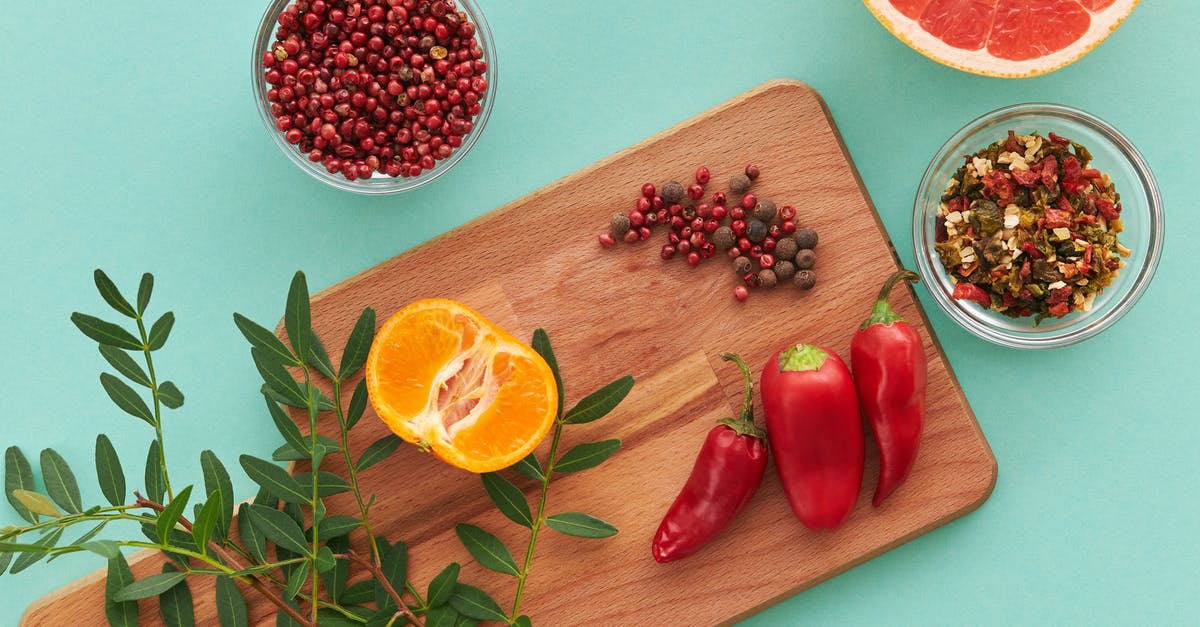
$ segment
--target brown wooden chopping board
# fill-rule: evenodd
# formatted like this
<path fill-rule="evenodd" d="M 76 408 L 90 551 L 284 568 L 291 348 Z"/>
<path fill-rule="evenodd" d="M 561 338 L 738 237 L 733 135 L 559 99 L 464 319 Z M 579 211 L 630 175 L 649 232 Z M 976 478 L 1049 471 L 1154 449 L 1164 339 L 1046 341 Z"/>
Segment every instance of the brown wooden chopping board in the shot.
<path fill-rule="evenodd" d="M 741 375 L 718 355 L 731 350 L 743 355 L 757 374 L 773 351 L 796 342 L 820 343 L 846 357 L 852 333 L 869 312 L 879 286 L 898 266 L 893 249 L 823 102 L 811 87 L 782 79 L 753 90 L 316 295 L 313 305 L 314 328 L 331 350 L 343 345 L 362 307 L 375 307 L 380 322 L 412 300 L 435 295 L 459 299 L 525 339 L 539 326 L 547 329 L 563 372 L 566 405 L 622 374 L 634 374 L 638 383 L 623 405 L 601 422 L 566 428 L 563 446 L 610 437 L 622 438 L 624 447 L 609 461 L 595 469 L 555 479 L 547 512 L 587 511 L 620 527 L 616 537 L 589 541 L 545 531 L 539 542 L 522 609 L 541 625 L 713 624 L 736 621 L 977 508 L 990 495 L 997 474 L 994 458 L 911 290 L 896 289 L 892 304 L 923 333 L 929 364 L 927 423 L 920 456 L 909 480 L 878 510 L 869 504 L 879 466 L 869 437 L 867 466 L 857 510 L 845 526 L 832 534 L 807 531 L 792 515 L 772 468 L 751 505 L 718 542 L 686 560 L 661 566 L 650 557 L 650 537 L 688 474 L 703 438 L 716 419 L 735 414 L 741 394 Z M 772 290 L 753 290 L 749 302 L 737 303 L 730 294 L 737 280 L 723 254 L 691 269 L 682 260 L 660 261 L 661 231 L 646 242 L 603 250 L 595 241 L 613 212 L 631 209 L 644 180 L 689 182 L 696 165 L 706 164 L 714 175 L 709 191 L 726 189 L 725 181 L 750 161 L 764 172 L 753 188 L 758 197 L 798 207 L 798 223 L 818 229 L 817 286 L 806 294 L 787 284 Z M 410 578 L 421 589 L 450 560 L 464 564 L 460 580 L 488 589 L 506 610 L 511 608 L 515 580 L 477 566 L 453 533 L 455 522 L 473 523 L 500 536 L 515 554 L 523 554 L 528 532 L 503 518 L 491 505 L 478 479 L 407 446 L 363 475 L 365 490 L 380 495 L 372 514 L 376 532 L 409 544 Z M 103 624 L 103 571 L 34 602 L 23 616 L 23 625 Z M 216 624 L 211 578 L 189 579 L 199 624 Z M 355 455 L 387 431 L 369 412 L 352 434 Z M 252 624 L 273 624 L 274 608 L 247 590 Z M 160 571 L 161 557 L 146 551 L 131 558 L 138 578 Z M 158 623 L 156 601 L 142 601 L 142 624 Z M 330 500 L 332 510 L 353 508 L 343 494 Z M 528 480 L 519 483 L 530 496 L 536 489 Z"/>

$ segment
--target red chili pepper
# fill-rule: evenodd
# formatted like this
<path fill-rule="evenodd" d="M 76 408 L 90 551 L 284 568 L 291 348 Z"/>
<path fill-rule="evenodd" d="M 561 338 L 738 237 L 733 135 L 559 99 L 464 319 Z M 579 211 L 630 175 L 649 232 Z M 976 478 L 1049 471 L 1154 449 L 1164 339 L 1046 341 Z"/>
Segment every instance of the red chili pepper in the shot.
<path fill-rule="evenodd" d="M 663 563 L 687 557 L 708 543 L 725 529 L 752 498 L 764 476 L 768 455 L 765 432 L 754 424 L 752 405 L 752 382 L 750 372 L 742 358 L 727 352 L 722 358 L 736 363 L 743 374 L 745 389 L 742 413 L 738 419 L 725 418 L 709 432 L 686 483 L 662 520 L 652 543 L 652 556 L 658 562 Z"/>
<path fill-rule="evenodd" d="M 803 524 L 812 530 L 835 529 L 844 523 L 854 509 L 862 481 L 865 446 L 858 401 L 852 378 L 844 362 L 834 352 L 811 345 L 799 344 L 780 351 L 767 362 L 761 378 L 763 409 L 781 483 L 794 513 Z"/>
<path fill-rule="evenodd" d="M 860 327 L 851 342 L 851 366 L 860 403 L 873 431 L 880 454 L 880 473 L 872 504 L 877 507 L 906 480 L 916 459 L 924 423 L 927 370 L 926 357 L 921 339 L 915 328 L 895 313 L 888 301 L 891 289 L 899 281 L 918 282 L 918 276 L 911 271 L 901 270 L 892 275 L 883 286 L 871 314 Z"/>
<path fill-rule="evenodd" d="M 987 291 L 980 287 L 970 283 L 963 282 L 957 284 L 952 293 L 952 298 L 958 300 L 971 300 L 976 302 L 987 309 L 991 306 L 991 298 Z"/>

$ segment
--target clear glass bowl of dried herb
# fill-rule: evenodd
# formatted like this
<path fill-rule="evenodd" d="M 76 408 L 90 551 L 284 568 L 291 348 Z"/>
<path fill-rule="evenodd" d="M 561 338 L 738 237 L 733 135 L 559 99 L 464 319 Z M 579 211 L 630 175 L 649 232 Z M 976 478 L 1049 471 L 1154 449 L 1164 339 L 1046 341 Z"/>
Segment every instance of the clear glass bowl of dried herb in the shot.
<path fill-rule="evenodd" d="M 1160 258 L 1164 232 L 1164 218 L 1159 188 L 1148 166 L 1134 145 L 1110 124 L 1082 110 L 1060 104 L 1032 103 L 1005 107 L 981 116 L 953 134 L 935 155 L 922 178 L 915 198 L 912 237 L 918 269 L 936 303 L 958 324 L 976 336 L 1006 347 L 1039 349 L 1064 346 L 1083 341 L 1110 327 L 1133 307 L 1150 284 Z"/>

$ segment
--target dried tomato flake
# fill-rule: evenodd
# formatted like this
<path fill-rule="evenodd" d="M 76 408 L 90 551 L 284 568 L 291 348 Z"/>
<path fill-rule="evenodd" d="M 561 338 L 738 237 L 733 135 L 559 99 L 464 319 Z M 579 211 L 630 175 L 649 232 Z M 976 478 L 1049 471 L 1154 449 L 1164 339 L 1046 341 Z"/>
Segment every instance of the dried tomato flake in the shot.
<path fill-rule="evenodd" d="M 1001 170 L 993 170 L 983 177 L 983 182 L 985 190 L 984 195 L 993 199 L 996 203 L 1002 207 L 1012 203 L 1014 199 L 1014 193 L 1012 185 L 1007 176 Z"/>
<path fill-rule="evenodd" d="M 970 300 L 978 303 L 984 307 L 990 307 L 991 303 L 991 299 L 988 293 L 980 287 L 970 283 L 965 282 L 957 284 L 951 296 L 957 300 Z"/>

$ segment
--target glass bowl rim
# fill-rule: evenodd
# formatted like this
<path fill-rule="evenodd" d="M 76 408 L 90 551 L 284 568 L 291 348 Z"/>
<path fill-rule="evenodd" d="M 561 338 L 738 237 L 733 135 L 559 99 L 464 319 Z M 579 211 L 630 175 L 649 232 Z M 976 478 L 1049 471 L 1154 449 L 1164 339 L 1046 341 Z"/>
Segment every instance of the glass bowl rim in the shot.
<path fill-rule="evenodd" d="M 1091 338 L 1109 327 L 1125 315 L 1143 295 L 1157 270 L 1164 238 L 1164 217 L 1159 187 L 1145 159 L 1128 138 L 1109 123 L 1081 109 L 1067 105 L 1045 102 L 1030 102 L 1001 107 L 975 118 L 953 134 L 937 151 L 924 172 L 914 200 L 912 234 L 914 257 L 927 288 L 940 308 L 960 326 L 977 337 L 999 345 L 1014 348 L 1041 349 L 1067 346 Z M 1147 223 L 1147 245 L 1145 258 L 1132 281 L 1114 304 L 1095 312 L 1086 323 L 1047 333 L 1032 332 L 1016 333 L 996 326 L 983 316 L 964 311 L 966 306 L 953 301 L 935 279 L 946 274 L 940 264 L 933 264 L 930 258 L 929 234 L 926 198 L 935 184 L 942 182 L 932 180 L 949 153 L 962 151 L 965 139 L 983 130 L 1027 116 L 1043 116 L 1082 126 L 1101 136 L 1128 165 L 1140 186 L 1136 191 L 1144 194 Z"/>
<path fill-rule="evenodd" d="M 498 72 L 497 55 L 491 30 L 476 0 L 456 0 L 460 9 L 468 13 L 476 26 L 476 34 L 483 49 L 487 67 L 483 75 L 488 79 L 487 94 L 481 111 L 473 120 L 474 126 L 462 145 L 455 149 L 451 156 L 437 163 L 434 168 L 414 177 L 375 177 L 350 181 L 339 173 L 330 173 L 321 165 L 310 160 L 285 139 L 284 135 L 276 128 L 266 96 L 268 88 L 262 76 L 262 54 L 274 37 L 276 18 L 293 0 L 270 0 L 260 21 L 251 58 L 251 77 L 255 106 L 265 129 L 281 152 L 296 166 L 315 179 L 340 190 L 366 195 L 385 195 L 401 193 L 422 187 L 439 178 L 459 163 L 474 146 L 483 132 L 495 102 L 498 84 Z"/>

